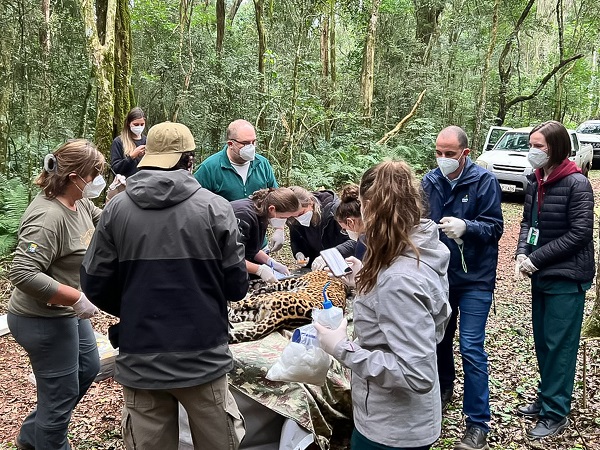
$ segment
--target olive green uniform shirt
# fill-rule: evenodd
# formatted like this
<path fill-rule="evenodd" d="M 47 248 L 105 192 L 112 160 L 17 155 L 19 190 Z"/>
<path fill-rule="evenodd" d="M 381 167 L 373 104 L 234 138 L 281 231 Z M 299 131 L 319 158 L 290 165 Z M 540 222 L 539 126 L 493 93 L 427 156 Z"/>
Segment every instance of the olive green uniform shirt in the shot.
<path fill-rule="evenodd" d="M 49 199 L 41 192 L 30 204 L 23 215 L 18 235 L 18 243 L 9 277 L 15 288 L 12 293 L 8 307 L 9 312 L 18 315 L 32 317 L 55 317 L 76 315 L 72 307 L 46 304 L 57 291 L 60 283 L 80 290 L 80 268 L 86 251 L 101 213 L 101 209 L 96 206 L 87 198 L 76 201 L 76 211 L 71 210 L 55 199 Z"/>

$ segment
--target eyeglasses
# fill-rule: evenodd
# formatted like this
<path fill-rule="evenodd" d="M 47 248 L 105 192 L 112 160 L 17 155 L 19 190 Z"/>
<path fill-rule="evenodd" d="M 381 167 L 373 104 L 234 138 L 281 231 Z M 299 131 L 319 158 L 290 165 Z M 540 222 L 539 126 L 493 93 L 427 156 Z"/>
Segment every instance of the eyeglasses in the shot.
<path fill-rule="evenodd" d="M 231 137 L 231 141 L 233 141 L 243 146 L 250 145 L 255 145 L 256 143 L 256 139 L 249 141 L 240 141 L 236 139 L 232 138 Z"/>

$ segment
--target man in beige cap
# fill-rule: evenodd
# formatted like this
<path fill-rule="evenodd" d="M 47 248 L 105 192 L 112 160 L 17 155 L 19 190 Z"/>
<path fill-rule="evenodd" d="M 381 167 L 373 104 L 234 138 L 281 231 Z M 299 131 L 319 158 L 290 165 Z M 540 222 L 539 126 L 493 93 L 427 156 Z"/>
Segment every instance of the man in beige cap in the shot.
<path fill-rule="evenodd" d="M 219 450 L 236 450 L 244 433 L 243 420 L 228 387 L 227 374 L 234 366 L 228 343 L 227 302 L 240 300 L 246 295 L 248 284 L 243 248 L 232 208 L 225 199 L 201 187 L 188 170 L 195 145 L 191 131 L 182 124 L 166 122 L 153 126 L 147 135 L 146 152 L 139 164 L 140 171 L 128 178 L 125 194 L 116 196 L 105 208 L 83 262 L 81 273 L 81 285 L 88 298 L 101 309 L 120 318 L 119 328 L 110 330 L 111 341 L 120 347 L 114 378 L 123 385 L 125 405 L 123 437 L 127 448 L 155 449 L 178 448 L 178 401 L 187 410 L 194 446 Z"/>

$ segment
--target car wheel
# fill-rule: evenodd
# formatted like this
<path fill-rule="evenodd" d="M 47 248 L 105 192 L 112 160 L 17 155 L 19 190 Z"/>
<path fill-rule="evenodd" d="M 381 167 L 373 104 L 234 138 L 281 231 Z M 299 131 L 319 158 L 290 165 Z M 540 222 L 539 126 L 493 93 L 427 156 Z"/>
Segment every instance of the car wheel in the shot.
<path fill-rule="evenodd" d="M 589 164 L 587 165 L 583 168 L 582 172 L 585 177 L 588 177 L 589 172 L 590 168 L 590 165 Z"/>

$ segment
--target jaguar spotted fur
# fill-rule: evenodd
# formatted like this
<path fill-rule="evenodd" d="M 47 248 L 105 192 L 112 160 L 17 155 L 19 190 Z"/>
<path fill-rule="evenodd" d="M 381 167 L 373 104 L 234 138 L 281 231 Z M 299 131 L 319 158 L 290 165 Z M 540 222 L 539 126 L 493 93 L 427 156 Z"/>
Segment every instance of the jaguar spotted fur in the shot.
<path fill-rule="evenodd" d="M 326 271 L 313 271 L 299 277 L 286 279 L 272 284 L 253 289 L 242 301 L 230 303 L 229 314 L 229 322 L 236 325 L 230 332 L 230 343 L 236 343 L 257 340 L 281 328 L 287 328 L 292 329 L 310 322 L 313 308 L 321 307 L 323 299 L 322 292 L 325 283 L 330 282 L 327 291 L 328 297 L 335 306 L 345 308 L 347 293 L 346 287 L 341 281 L 331 278 Z"/>

